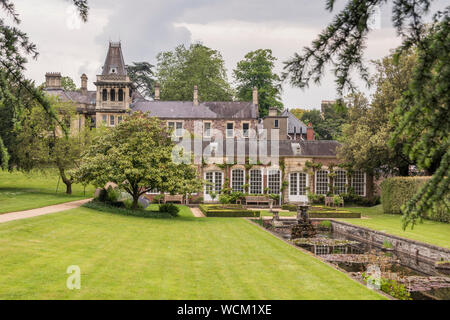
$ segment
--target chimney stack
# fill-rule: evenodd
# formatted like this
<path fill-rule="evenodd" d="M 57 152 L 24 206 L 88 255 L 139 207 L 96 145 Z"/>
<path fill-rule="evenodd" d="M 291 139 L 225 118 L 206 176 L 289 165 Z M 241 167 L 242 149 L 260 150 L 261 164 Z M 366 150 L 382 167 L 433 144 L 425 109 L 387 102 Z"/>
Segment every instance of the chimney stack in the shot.
<path fill-rule="evenodd" d="M 194 106 L 198 106 L 199 105 L 198 96 L 198 87 L 196 84 L 194 87 L 194 91 L 193 100 Z"/>
<path fill-rule="evenodd" d="M 252 101 L 254 105 L 258 105 L 258 91 L 257 87 L 253 87 L 252 99 L 253 97 Z"/>
<path fill-rule="evenodd" d="M 46 88 L 57 89 L 61 89 L 61 73 L 57 72 L 49 72 L 45 74 L 46 80 Z"/>
<path fill-rule="evenodd" d="M 155 92 L 154 99 L 155 101 L 159 101 L 160 99 L 160 85 L 161 84 L 157 83 L 155 85 Z"/>
<path fill-rule="evenodd" d="M 87 86 L 88 78 L 85 73 L 81 77 L 81 92 L 83 95 L 87 95 Z"/>
<path fill-rule="evenodd" d="M 269 107 L 269 116 L 271 116 L 276 117 L 278 114 L 278 109 L 275 107 Z"/>
<path fill-rule="evenodd" d="M 306 139 L 308 141 L 314 141 L 315 139 L 315 135 L 314 130 L 311 123 L 309 123 L 307 128 Z"/>

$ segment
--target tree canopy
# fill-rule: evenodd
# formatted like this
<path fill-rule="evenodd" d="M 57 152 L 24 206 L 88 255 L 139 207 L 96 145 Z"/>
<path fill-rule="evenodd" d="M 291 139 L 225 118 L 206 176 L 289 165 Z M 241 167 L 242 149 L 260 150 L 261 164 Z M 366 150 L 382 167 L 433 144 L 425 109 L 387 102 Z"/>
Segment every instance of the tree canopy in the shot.
<path fill-rule="evenodd" d="M 174 144 L 171 139 L 171 133 L 167 127 L 162 125 L 161 121 L 154 117 L 149 117 L 141 113 L 135 113 L 125 118 L 120 124 L 113 128 L 108 128 L 91 146 L 83 155 L 81 164 L 74 174 L 80 182 L 91 183 L 98 187 L 104 187 L 107 182 L 113 182 L 132 196 L 134 210 L 138 205 L 138 200 L 140 196 L 151 190 L 156 189 L 162 192 L 176 193 L 185 192 L 193 193 L 201 189 L 202 180 L 198 179 L 196 169 L 188 164 L 177 164 L 172 159 Z"/>
<path fill-rule="evenodd" d="M 258 100 L 260 116 L 266 116 L 268 113 L 269 107 L 276 107 L 281 110 L 283 106 L 280 95 L 282 90 L 280 77 L 274 72 L 274 63 L 276 59 L 272 54 L 272 50 L 268 49 L 258 49 L 258 50 L 247 53 L 243 59 L 237 65 L 233 73 L 237 86 L 237 99 L 245 101 L 252 101 L 252 93 L 254 87 L 258 88 Z"/>
<path fill-rule="evenodd" d="M 415 64 L 416 56 L 413 51 L 400 57 L 399 61 L 394 62 L 394 56 L 390 55 L 380 60 L 374 62 L 377 71 L 371 80 L 376 87 L 370 106 L 363 94 L 353 94 L 348 97 L 348 101 L 350 117 L 349 123 L 345 124 L 343 128 L 343 145 L 339 152 L 339 157 L 356 169 L 362 169 L 372 174 L 380 173 L 407 176 L 409 172 L 409 165 L 414 164 L 403 150 L 404 139 L 397 139 L 395 145 L 389 145 L 391 134 L 395 129 L 398 118 L 394 121 L 390 121 L 391 114 L 407 89 L 410 81 L 413 68 Z"/>
<path fill-rule="evenodd" d="M 86 126 L 74 127 L 78 124 L 75 105 L 69 102 L 61 102 L 53 96 L 50 100 L 61 121 L 71 131 L 69 135 L 64 135 L 61 127 L 58 122 L 48 115 L 42 107 L 36 104 L 31 109 L 25 109 L 20 119 L 21 126 L 15 129 L 17 136 L 17 145 L 12 150 L 17 159 L 16 165 L 19 170 L 28 171 L 33 169 L 44 170 L 48 168 L 56 167 L 63 182 L 66 186 L 66 193 L 71 195 L 74 179 L 69 170 L 76 168 L 80 160 L 81 155 L 93 139 L 95 132 Z"/>
<path fill-rule="evenodd" d="M 30 96 L 52 117 L 57 120 L 56 112 L 51 108 L 51 103 L 38 87 L 37 89 L 32 82 L 27 80 L 24 75 L 25 66 L 29 57 L 36 59 L 38 55 L 37 47 L 29 38 L 27 34 L 20 30 L 18 26 L 21 22 L 14 4 L 11 0 L 0 0 L 0 8 L 3 12 L 5 16 L 0 17 L 0 49 L 0 100 L 6 99 L 8 103 L 6 108 L 10 108 L 10 124 L 15 122 L 17 118 L 15 115 L 20 114 L 25 104 L 19 103 L 8 104 L 14 100 L 19 101 L 23 99 L 17 94 L 22 94 L 26 96 Z M 3 167 L 8 167 L 6 161 L 12 158 L 8 155 L 8 144 L 3 141 L 5 137 L 2 133 L 5 129 L 0 127 L 0 152 L 1 156 L 0 161 Z M 89 8 L 87 0 L 70 0 L 78 10 L 80 16 L 85 23 L 87 21 Z"/>
<path fill-rule="evenodd" d="M 449 6 L 442 12 L 436 12 L 430 27 L 423 21 L 430 8 L 431 0 L 404 0 L 400 1 L 392 1 L 393 24 L 403 41 L 396 53 L 397 58 L 405 54 L 412 48 L 417 49 L 417 63 L 413 70 L 410 82 L 392 117 L 399 120 L 391 139 L 392 147 L 400 139 L 405 141 L 404 152 L 422 169 L 436 168 L 433 176 L 403 209 L 405 228 L 409 223 L 413 225 L 433 207 L 437 201 L 445 200 L 450 192 L 450 143 L 449 139 L 450 113 L 450 90 L 448 89 L 450 76 L 450 44 L 448 40 L 450 28 Z M 370 27 L 369 20 L 373 17 L 375 7 L 385 5 L 388 0 L 354 0 L 348 2 L 344 9 L 338 13 L 330 24 L 309 47 L 305 48 L 303 54 L 296 53 L 293 58 L 286 62 L 284 78 L 289 80 L 295 86 L 305 88 L 312 82 L 320 82 L 327 65 L 331 65 L 336 76 L 337 89 L 341 95 L 346 88 L 354 91 L 355 87 L 350 75 L 353 70 L 358 71 L 363 80 L 369 81 L 369 71 L 363 60 L 363 54 Z M 327 0 L 325 9 L 332 11 L 336 0 Z M 447 202 L 446 207 L 450 210 Z"/>
<path fill-rule="evenodd" d="M 154 66 L 147 62 L 135 62 L 131 65 L 127 65 L 126 68 L 127 72 L 137 91 L 144 97 L 153 97 L 154 93 L 155 76 L 154 69 L 153 71 Z"/>
<path fill-rule="evenodd" d="M 199 101 L 231 101 L 233 96 L 232 91 L 227 79 L 224 61 L 220 53 L 199 43 L 191 44 L 187 49 L 184 45 L 179 45 L 172 51 L 162 52 L 157 55 L 157 77 L 161 90 L 161 94 L 160 99 L 168 101 L 172 100 L 189 101 L 193 101 L 193 95 L 194 85 L 198 86 Z"/>

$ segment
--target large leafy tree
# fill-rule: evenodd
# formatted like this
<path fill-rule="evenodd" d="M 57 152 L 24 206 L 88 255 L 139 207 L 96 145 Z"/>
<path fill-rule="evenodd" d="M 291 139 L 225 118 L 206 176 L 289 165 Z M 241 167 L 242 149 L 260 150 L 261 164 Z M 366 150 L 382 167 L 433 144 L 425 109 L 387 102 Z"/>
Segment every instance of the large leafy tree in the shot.
<path fill-rule="evenodd" d="M 77 87 L 75 83 L 72 78 L 71 78 L 67 76 L 63 76 L 62 78 L 61 76 L 61 86 L 64 90 L 69 91 L 76 91 L 77 89 Z"/>
<path fill-rule="evenodd" d="M 154 69 L 153 71 L 154 66 L 147 62 L 135 62 L 131 65 L 126 65 L 127 72 L 137 91 L 144 97 L 153 97 L 154 93 L 155 76 Z"/>
<path fill-rule="evenodd" d="M 172 160 L 172 152 L 174 148 L 174 144 L 171 139 L 171 134 L 166 126 L 162 125 L 161 121 L 154 117 L 149 117 L 141 113 L 134 113 L 117 126 L 106 131 L 84 154 L 81 165 L 75 172 L 78 180 L 85 183 L 89 182 L 101 188 L 108 182 L 113 182 L 133 197 L 133 208 L 137 209 L 139 197 L 152 189 L 157 189 L 162 192 L 178 193 L 195 192 L 201 188 L 202 182 L 198 179 L 196 169 L 188 164 L 178 164 Z"/>
<path fill-rule="evenodd" d="M 257 49 L 259 50 L 249 52 L 245 55 L 244 59 L 239 62 L 233 72 L 234 77 L 237 84 L 237 98 L 244 101 L 251 101 L 253 89 L 254 87 L 258 88 L 258 99 L 260 116 L 266 116 L 268 113 L 269 107 L 276 107 L 281 110 L 283 106 L 280 95 L 282 90 L 280 77 L 274 72 L 274 63 L 276 59 L 272 54 L 272 50 L 268 49 Z"/>
<path fill-rule="evenodd" d="M 53 97 L 50 100 L 54 109 L 58 111 L 58 118 L 62 121 L 56 121 L 50 116 L 45 111 L 42 107 L 36 104 L 30 109 L 26 109 L 23 113 L 20 120 L 21 125 L 17 130 L 17 144 L 13 149 L 14 153 L 17 157 L 17 163 L 20 170 L 28 171 L 32 169 L 44 170 L 48 168 L 57 168 L 62 181 L 66 186 L 66 193 L 71 195 L 74 181 L 73 177 L 69 171 L 78 165 L 82 153 L 92 141 L 95 133 L 87 127 L 79 127 L 74 125 L 77 123 L 76 106 L 69 102 L 61 102 Z M 70 135 L 64 135 L 60 123 L 64 123 L 66 128 L 70 128 Z"/>
<path fill-rule="evenodd" d="M 307 110 L 303 112 L 300 119 L 307 125 L 311 123 L 314 130 L 316 134 L 316 138 L 320 140 L 334 140 L 339 139 L 342 133 L 342 127 L 348 120 L 348 111 L 346 107 L 339 103 L 335 103 L 324 108 L 323 114 L 320 110 L 315 109 L 311 110 Z"/>
<path fill-rule="evenodd" d="M 344 125 L 343 132 L 342 146 L 338 156 L 355 169 L 362 169 L 371 174 L 381 173 L 405 176 L 409 175 L 409 165 L 414 164 L 403 150 L 404 139 L 397 139 L 395 145 L 389 145 L 391 134 L 395 129 L 397 121 L 389 121 L 394 108 L 402 98 L 402 93 L 407 91 L 415 61 L 415 54 L 412 52 L 401 57 L 396 63 L 392 54 L 374 63 L 377 71 L 372 80 L 376 88 L 372 101 L 369 106 L 367 99 L 361 94 L 349 95 L 348 102 L 350 109 L 350 122 Z"/>
<path fill-rule="evenodd" d="M 172 51 L 162 52 L 157 55 L 157 78 L 161 88 L 161 100 L 172 100 L 193 101 L 193 89 L 196 84 L 198 87 L 199 100 L 204 101 L 231 101 L 232 97 L 232 91 L 227 79 L 224 61 L 220 53 L 201 44 L 191 44 L 188 49 L 183 45 L 179 45 Z"/>
<path fill-rule="evenodd" d="M 400 138 L 405 140 L 405 152 L 409 155 L 410 159 L 418 164 L 419 168 L 428 169 L 434 165 L 436 170 L 432 178 L 404 208 L 404 225 L 413 224 L 438 202 L 450 194 L 450 144 L 449 137 L 450 93 L 448 89 L 450 76 L 449 49 L 450 44 L 448 40 L 450 28 L 449 7 L 443 12 L 437 12 L 434 16 L 431 28 L 426 32 L 427 26 L 424 19 L 430 8 L 431 0 L 402 0 L 392 2 L 393 24 L 403 41 L 402 45 L 396 52 L 398 58 L 413 47 L 417 48 L 417 60 L 408 89 L 398 106 L 397 113 L 399 123 L 392 138 L 392 145 Z M 342 93 L 347 89 L 353 90 L 355 87 L 350 75 L 352 71 L 357 70 L 364 80 L 369 80 L 369 71 L 363 60 L 363 54 L 370 27 L 370 20 L 375 12 L 374 7 L 387 4 L 388 0 L 353 0 L 348 2 L 344 9 L 338 13 L 330 24 L 309 47 L 305 48 L 303 54 L 295 54 L 293 58 L 286 63 L 284 77 L 289 79 L 293 85 L 305 88 L 312 82 L 320 82 L 326 66 L 331 65 L 335 74 L 338 92 Z M 326 0 L 326 10 L 333 10 L 335 0 Z"/>
<path fill-rule="evenodd" d="M 30 96 L 54 119 L 58 119 L 56 113 L 51 107 L 51 103 L 39 89 L 32 83 L 25 78 L 24 73 L 25 67 L 29 57 L 36 59 L 38 55 L 37 47 L 29 38 L 27 34 L 17 28 L 21 21 L 12 0 L 0 0 L 0 11 L 4 13 L 0 20 L 0 90 L 0 100 L 4 103 L 5 99 L 7 104 L 14 100 L 19 101 L 23 99 L 18 94 Z M 83 21 L 87 21 L 88 13 L 88 7 L 87 0 L 70 0 L 76 6 Z M 5 139 L 4 135 L 0 135 L 0 154 L 2 154 L 0 161 L 3 165 L 3 168 L 7 166 L 6 160 L 14 157 L 6 156 L 9 145 L 2 140 Z M 20 114 L 25 105 L 21 103 L 15 103 L 5 106 L 13 110 L 11 121 L 15 122 L 18 117 L 14 116 Z M 0 133 L 5 130 L 1 128 Z"/>

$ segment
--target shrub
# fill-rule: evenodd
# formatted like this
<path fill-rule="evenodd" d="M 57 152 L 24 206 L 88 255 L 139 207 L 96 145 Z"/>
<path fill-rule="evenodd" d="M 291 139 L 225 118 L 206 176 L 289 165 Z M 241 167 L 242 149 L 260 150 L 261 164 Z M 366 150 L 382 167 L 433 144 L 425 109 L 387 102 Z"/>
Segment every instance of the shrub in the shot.
<path fill-rule="evenodd" d="M 333 195 L 333 202 L 335 206 L 338 206 L 342 204 L 343 202 L 343 198 L 341 196 L 337 195 Z"/>
<path fill-rule="evenodd" d="M 131 199 L 127 199 L 123 201 L 123 205 L 126 209 L 131 210 L 133 210 L 132 205 L 133 207 L 133 200 Z M 144 208 L 141 203 L 138 202 L 138 209 L 144 209 Z"/>
<path fill-rule="evenodd" d="M 385 213 L 392 214 L 401 214 L 401 207 L 407 203 L 421 188 L 431 177 L 394 177 L 384 180 L 381 184 L 381 202 Z M 449 223 L 450 221 L 450 213 L 447 208 L 448 204 L 450 201 L 448 194 L 446 199 L 445 197 L 440 203 L 435 203 L 430 211 L 423 214 L 423 218 L 427 219 Z M 447 207 L 445 203 L 445 202 L 447 202 Z"/>
<path fill-rule="evenodd" d="M 297 210 L 297 206 L 293 204 L 283 204 L 282 207 L 283 210 L 287 210 L 289 211 L 296 212 Z"/>
<path fill-rule="evenodd" d="M 239 200 L 242 200 L 245 196 L 246 195 L 242 192 L 233 192 L 229 194 L 230 198 L 230 203 L 236 203 L 238 199 Z"/>
<path fill-rule="evenodd" d="M 322 221 L 319 225 L 320 228 L 323 229 L 330 230 L 332 227 L 332 225 L 330 221 L 326 220 L 324 221 Z"/>
<path fill-rule="evenodd" d="M 167 203 L 165 204 L 160 204 L 159 207 L 159 211 L 162 212 L 168 213 L 172 216 L 174 217 L 178 216 L 178 214 L 180 210 L 177 206 L 171 203 Z"/>
<path fill-rule="evenodd" d="M 159 194 L 159 195 L 154 196 L 152 201 L 154 204 L 158 204 L 164 199 L 164 195 L 163 194 Z"/>
<path fill-rule="evenodd" d="M 133 216 L 145 218 L 161 218 L 165 219 L 169 218 L 173 218 L 169 213 L 163 213 L 155 211 L 151 211 L 139 209 L 135 210 L 126 209 L 125 207 L 116 207 L 106 203 L 94 200 L 90 202 L 83 205 L 83 207 L 94 209 L 98 211 L 128 216 Z"/>
<path fill-rule="evenodd" d="M 106 201 L 112 203 L 117 202 L 120 196 L 120 190 L 119 192 L 118 188 L 114 188 L 110 186 L 107 190 Z"/>
<path fill-rule="evenodd" d="M 227 194 L 220 194 L 219 197 L 219 202 L 222 204 L 229 204 L 231 201 L 231 197 Z"/>
<path fill-rule="evenodd" d="M 208 217 L 260 217 L 260 212 L 256 211 L 248 210 L 239 205 L 230 205 L 225 206 L 215 205 L 199 205 L 199 209 Z"/>

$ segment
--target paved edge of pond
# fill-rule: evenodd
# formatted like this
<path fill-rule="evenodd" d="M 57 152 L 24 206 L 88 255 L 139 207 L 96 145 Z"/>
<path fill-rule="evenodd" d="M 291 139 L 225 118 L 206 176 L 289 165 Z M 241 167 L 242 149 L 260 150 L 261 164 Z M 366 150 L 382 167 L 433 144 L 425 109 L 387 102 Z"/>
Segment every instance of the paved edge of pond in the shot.
<path fill-rule="evenodd" d="M 38 208 L 27 210 L 0 214 L 0 223 L 3 223 L 11 221 L 25 219 L 34 217 L 68 210 L 77 208 L 88 202 L 93 199 L 83 199 L 80 200 L 59 204 Z"/>

